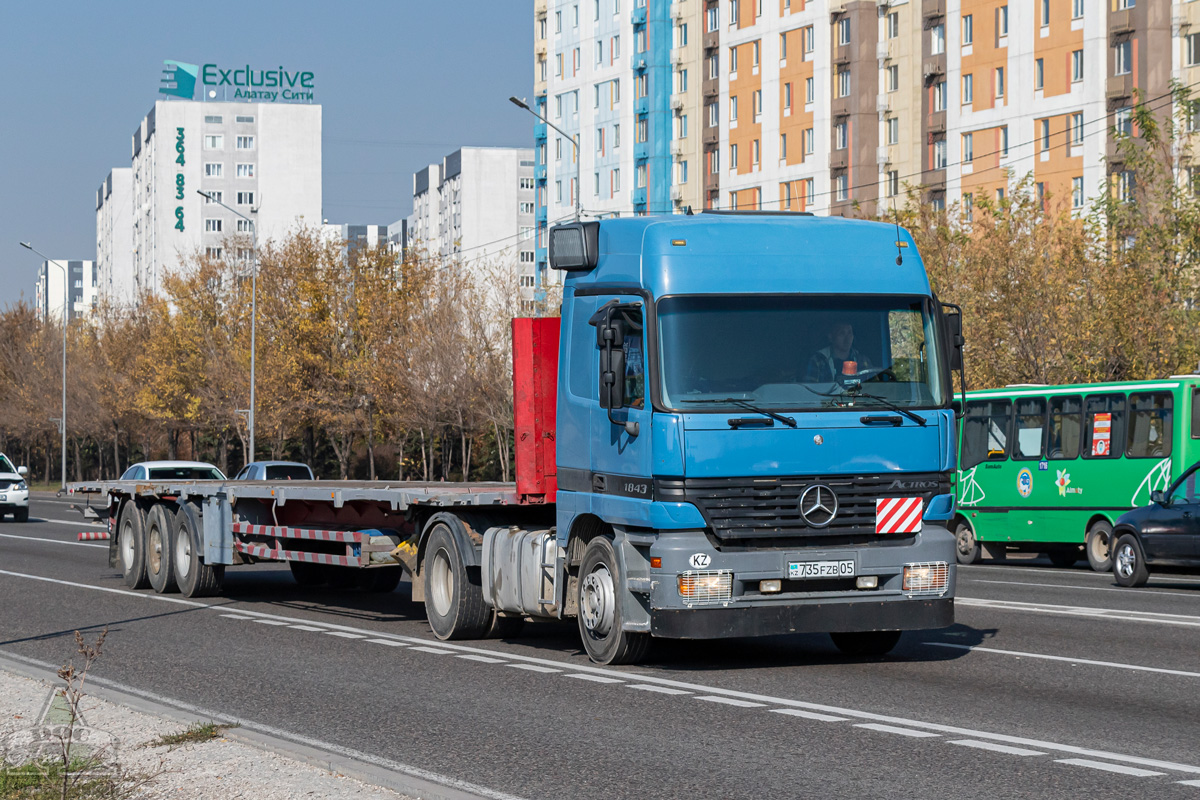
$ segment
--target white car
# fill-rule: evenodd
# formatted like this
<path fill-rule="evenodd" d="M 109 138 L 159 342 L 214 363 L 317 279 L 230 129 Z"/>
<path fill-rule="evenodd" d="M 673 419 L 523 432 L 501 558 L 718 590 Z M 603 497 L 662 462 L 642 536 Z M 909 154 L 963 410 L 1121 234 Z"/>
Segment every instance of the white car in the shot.
<path fill-rule="evenodd" d="M 6 514 L 12 514 L 14 520 L 18 522 L 28 522 L 29 510 L 29 491 L 25 477 L 29 470 L 24 466 L 14 468 L 11 461 L 4 455 L 0 453 L 0 519 Z"/>
<path fill-rule="evenodd" d="M 121 475 L 120 480 L 166 481 L 227 480 L 226 476 L 214 465 L 205 462 L 189 461 L 147 461 L 133 464 Z"/>

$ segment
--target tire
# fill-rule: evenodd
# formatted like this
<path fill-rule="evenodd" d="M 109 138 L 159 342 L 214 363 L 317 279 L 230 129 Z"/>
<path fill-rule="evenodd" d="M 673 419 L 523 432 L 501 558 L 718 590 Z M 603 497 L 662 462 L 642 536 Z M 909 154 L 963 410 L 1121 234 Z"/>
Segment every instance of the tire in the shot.
<path fill-rule="evenodd" d="M 336 565 L 317 565 L 320 569 L 322 580 L 329 588 L 337 590 L 349 589 L 358 585 L 359 577 L 359 568 Z"/>
<path fill-rule="evenodd" d="M 1149 573 L 1142 548 L 1134 535 L 1126 534 L 1119 537 L 1113 550 L 1113 571 L 1117 584 L 1126 587 L 1135 587 L 1144 585 L 1148 581 Z"/>
<path fill-rule="evenodd" d="M 311 587 L 318 586 L 324 583 L 326 577 L 322 565 L 310 562 L 289 561 L 288 564 L 294 579 L 300 586 Z"/>
<path fill-rule="evenodd" d="M 1081 554 L 1078 547 L 1072 547 L 1065 549 L 1050 550 L 1046 554 L 1053 565 L 1058 568 L 1068 568 L 1072 567 L 1079 561 Z"/>
<path fill-rule="evenodd" d="M 383 594 L 393 592 L 398 586 L 403 575 L 403 569 L 399 566 L 358 570 L 357 585 L 364 592 Z"/>
<path fill-rule="evenodd" d="M 478 577 L 472 582 L 449 527 L 443 523 L 437 523 L 431 529 L 421 567 L 421 575 L 424 582 L 426 615 L 434 635 L 441 640 L 482 638 L 492 622 L 492 609 L 485 603 Z"/>
<path fill-rule="evenodd" d="M 150 587 L 145 562 L 145 513 L 131 500 L 126 502 L 121 513 L 117 529 L 118 545 L 118 563 L 121 568 L 124 580 L 128 588 L 138 590 Z"/>
<path fill-rule="evenodd" d="M 28 522 L 29 516 L 29 508 L 19 508 L 13 512 L 13 518 L 15 522 L 24 523 Z"/>
<path fill-rule="evenodd" d="M 1097 572 L 1107 572 L 1113 569 L 1111 554 L 1112 546 L 1112 527 L 1107 521 L 1099 520 L 1087 529 L 1084 548 L 1090 568 Z"/>
<path fill-rule="evenodd" d="M 501 616 L 493 611 L 492 619 L 488 629 L 484 634 L 484 638 L 493 639 L 508 639 L 517 638 L 521 633 L 525 624 L 525 619 L 521 617 Z"/>
<path fill-rule="evenodd" d="M 175 515 L 171 538 L 171 562 L 175 580 L 180 591 L 187 597 L 207 597 L 219 594 L 222 588 L 225 565 L 207 565 L 202 558 L 203 549 L 199 516 L 185 504 Z"/>
<path fill-rule="evenodd" d="M 956 545 L 956 557 L 959 564 L 968 565 L 978 563 L 982 556 L 982 550 L 973 530 L 966 522 L 959 524 L 955 531 Z"/>
<path fill-rule="evenodd" d="M 577 585 L 578 625 L 585 651 L 593 662 L 601 664 L 633 664 L 643 659 L 650 643 L 650 634 L 624 631 L 622 612 L 616 589 L 624 584 L 612 540 L 605 536 L 597 536 L 588 543 L 581 561 Z"/>
<path fill-rule="evenodd" d="M 174 515 L 166 509 L 165 504 L 157 503 L 147 515 L 145 530 L 145 560 L 147 576 L 151 587 L 160 594 L 178 591 L 172 564 L 171 531 Z"/>
<path fill-rule="evenodd" d="M 833 643 L 842 654 L 853 657 L 878 657 L 886 655 L 895 647 L 901 636 L 901 631 L 867 631 L 861 632 L 829 633 Z"/>

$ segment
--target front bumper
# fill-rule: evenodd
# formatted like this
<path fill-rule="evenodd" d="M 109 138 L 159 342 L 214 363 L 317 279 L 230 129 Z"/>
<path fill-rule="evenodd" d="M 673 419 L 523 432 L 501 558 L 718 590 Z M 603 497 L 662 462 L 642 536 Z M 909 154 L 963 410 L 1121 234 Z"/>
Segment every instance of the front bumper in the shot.
<path fill-rule="evenodd" d="M 699 607 L 691 609 L 652 609 L 651 614 L 651 632 L 655 637 L 681 639 L 707 639 L 762 636 L 796 633 L 931 629 L 948 627 L 954 624 L 953 598 L 930 599 L 906 597 L 882 602 L 834 601 L 802 605 L 790 604 L 759 605 L 736 607 Z"/>
<path fill-rule="evenodd" d="M 0 512 L 10 512 L 17 509 L 29 508 L 29 495 L 28 490 L 22 491 L 17 491 L 9 490 L 0 492 L 0 508 Z"/>

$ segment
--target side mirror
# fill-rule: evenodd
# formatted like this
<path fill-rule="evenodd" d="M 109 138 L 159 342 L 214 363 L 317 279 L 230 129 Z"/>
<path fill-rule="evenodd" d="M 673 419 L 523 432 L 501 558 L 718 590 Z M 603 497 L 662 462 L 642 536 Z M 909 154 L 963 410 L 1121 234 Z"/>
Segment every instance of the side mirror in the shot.
<path fill-rule="evenodd" d="M 1164 506 L 1168 505 L 1166 497 L 1162 491 L 1155 490 L 1150 493 L 1151 502 Z"/>
<path fill-rule="evenodd" d="M 628 420 L 622 423 L 614 418 L 612 412 L 626 407 L 625 386 L 625 347 L 626 323 L 620 316 L 621 308 L 617 300 L 612 300 L 600 308 L 588 321 L 597 328 L 597 343 L 600 351 L 599 366 L 599 405 L 608 411 L 608 418 L 612 424 L 622 426 L 630 436 L 638 436 L 640 427 L 637 421 Z"/>
<path fill-rule="evenodd" d="M 965 342 L 962 331 L 962 322 L 961 309 L 955 306 L 943 314 L 943 318 L 947 342 L 949 346 L 949 366 L 952 371 L 957 371 L 963 369 L 963 347 Z"/>
<path fill-rule="evenodd" d="M 18 474 L 23 477 L 28 475 L 28 468 L 25 466 L 19 466 L 17 470 Z"/>

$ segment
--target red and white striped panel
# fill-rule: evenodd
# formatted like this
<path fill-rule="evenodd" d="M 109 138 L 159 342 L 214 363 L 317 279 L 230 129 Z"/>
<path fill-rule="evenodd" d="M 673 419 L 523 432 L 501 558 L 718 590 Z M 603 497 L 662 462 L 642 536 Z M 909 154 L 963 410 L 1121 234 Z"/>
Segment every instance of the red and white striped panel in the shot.
<path fill-rule="evenodd" d="M 232 527 L 233 531 L 238 534 L 325 541 L 348 543 L 361 543 L 365 537 L 359 531 L 343 531 L 308 529 L 298 529 L 279 526 L 259 525 L 241 522 L 235 522 Z"/>
<path fill-rule="evenodd" d="M 357 567 L 362 566 L 359 558 L 355 557 L 287 550 L 275 548 L 260 544 L 239 542 L 235 541 L 234 548 L 241 552 L 259 559 L 286 561 L 300 561 L 321 564 Z"/>
<path fill-rule="evenodd" d="M 913 533 L 920 532 L 922 528 L 923 506 L 923 500 L 919 497 L 910 497 L 906 498 L 876 498 L 876 534 L 905 533 Z"/>
<path fill-rule="evenodd" d="M 77 541 L 110 540 L 110 534 L 105 531 L 86 531 L 78 533 Z"/>

